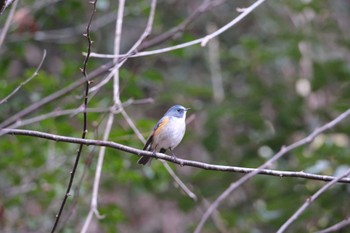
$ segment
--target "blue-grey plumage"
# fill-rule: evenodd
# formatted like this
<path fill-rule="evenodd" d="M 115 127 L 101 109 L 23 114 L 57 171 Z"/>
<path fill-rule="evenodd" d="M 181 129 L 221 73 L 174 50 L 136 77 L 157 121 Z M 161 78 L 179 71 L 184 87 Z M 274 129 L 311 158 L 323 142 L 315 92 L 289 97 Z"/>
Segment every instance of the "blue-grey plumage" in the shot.
<path fill-rule="evenodd" d="M 175 105 L 168 110 L 165 114 L 158 122 L 154 128 L 145 145 L 143 149 L 154 152 L 159 152 L 163 153 L 167 150 L 171 150 L 173 157 L 174 155 L 173 150 L 181 141 L 185 133 L 186 127 L 185 118 L 186 120 L 186 112 L 190 109 L 184 107 L 180 105 Z M 151 157 L 147 156 L 142 156 L 137 162 L 144 165 L 151 161 Z"/>

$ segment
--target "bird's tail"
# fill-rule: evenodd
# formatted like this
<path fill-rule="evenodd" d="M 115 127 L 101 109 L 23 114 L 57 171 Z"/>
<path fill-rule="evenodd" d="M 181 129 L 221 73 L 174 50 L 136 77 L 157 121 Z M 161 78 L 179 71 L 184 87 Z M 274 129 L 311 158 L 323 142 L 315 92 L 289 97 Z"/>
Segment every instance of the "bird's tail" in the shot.
<path fill-rule="evenodd" d="M 138 160 L 138 164 L 145 165 L 146 165 L 148 162 L 150 166 L 152 159 L 152 157 L 148 156 L 143 156 Z M 163 148 L 158 152 L 163 153 L 167 152 L 165 151 L 167 150 Z M 154 154 L 156 151 L 153 151 Z"/>
<path fill-rule="evenodd" d="M 138 160 L 138 164 L 145 165 L 149 162 L 149 166 L 152 159 L 152 157 L 147 156 L 143 156 Z M 153 140 L 153 139 L 152 135 L 147 141 L 143 149 L 143 150 L 152 151 L 151 144 Z"/>
<path fill-rule="evenodd" d="M 152 158 L 148 156 L 143 156 L 138 160 L 138 164 L 145 165 L 149 162 L 151 162 Z"/>

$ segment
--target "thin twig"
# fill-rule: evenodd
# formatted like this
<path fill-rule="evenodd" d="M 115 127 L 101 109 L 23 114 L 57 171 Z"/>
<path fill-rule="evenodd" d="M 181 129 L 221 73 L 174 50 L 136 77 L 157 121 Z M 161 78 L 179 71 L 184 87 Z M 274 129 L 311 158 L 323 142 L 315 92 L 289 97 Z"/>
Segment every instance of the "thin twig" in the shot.
<path fill-rule="evenodd" d="M 207 57 L 208 65 L 211 77 L 212 85 L 213 98 L 216 103 L 219 103 L 223 101 L 225 97 L 224 89 L 223 84 L 223 80 L 221 68 L 220 63 L 220 49 L 219 42 L 218 38 L 213 38 L 211 42 L 209 43 L 208 44 Z M 209 23 L 207 25 L 207 29 L 208 33 L 212 33 L 213 31 L 217 30 L 217 26 L 215 24 Z"/>
<path fill-rule="evenodd" d="M 125 0 L 119 0 L 118 12 L 117 16 L 115 32 L 114 51 L 115 56 L 120 54 L 120 46 L 121 38 L 122 28 L 124 13 L 125 4 Z M 120 95 L 119 76 L 119 66 L 114 74 L 113 81 L 113 97 L 114 105 L 117 107 L 121 106 L 120 101 Z M 118 58 L 115 58 L 114 61 L 115 64 L 118 63 Z"/>
<path fill-rule="evenodd" d="M 197 201 L 198 199 L 195 193 L 192 192 L 182 181 L 175 173 L 173 170 L 166 161 L 160 160 L 160 161 L 163 165 L 167 171 L 171 176 L 174 180 L 179 186 L 192 200 Z"/>
<path fill-rule="evenodd" d="M 228 197 L 231 193 L 254 176 L 258 174 L 265 168 L 269 166 L 280 158 L 288 152 L 293 150 L 299 147 L 312 142 L 318 135 L 327 130 L 333 127 L 340 122 L 350 115 L 350 109 L 347 110 L 340 115 L 331 121 L 321 127 L 316 129 L 310 134 L 306 137 L 286 147 L 283 146 L 280 151 L 262 165 L 253 171 L 247 174 L 235 182 L 231 183 L 231 184 L 210 206 L 202 217 L 199 223 L 196 228 L 195 233 L 199 233 L 201 230 L 204 224 L 209 217 L 222 201 Z"/>
<path fill-rule="evenodd" d="M 92 41 L 90 35 L 90 29 L 93 17 L 94 17 L 96 10 L 96 4 L 97 0 L 93 0 L 95 1 L 89 3 L 93 5 L 93 7 L 92 12 L 86 28 L 86 32 L 85 36 L 88 42 L 88 53 L 84 60 L 83 64 L 83 68 L 81 68 L 81 71 L 85 79 L 85 87 L 83 111 L 83 127 L 81 139 L 85 139 L 87 132 L 87 112 L 86 112 L 88 101 L 88 97 L 90 81 L 88 80 L 87 71 L 87 66 L 90 56 L 92 44 Z M 51 233 L 55 232 L 56 228 L 58 224 L 63 210 L 65 205 L 68 198 L 71 194 L 70 193 L 71 187 L 73 183 L 75 175 L 77 169 L 84 144 L 81 143 L 77 152 L 76 158 L 73 167 L 72 171 L 70 173 L 70 177 L 65 196 L 64 197 L 58 213 L 55 218 L 55 222 L 51 231 Z"/>
<path fill-rule="evenodd" d="M 38 31 L 33 35 L 33 39 L 39 41 L 48 41 L 52 42 L 63 43 L 68 39 L 72 37 L 80 35 L 86 31 L 87 23 L 83 23 L 83 24 L 68 28 L 58 29 L 43 31 Z M 110 23 L 114 21 L 115 13 L 117 12 L 114 11 L 107 13 L 96 19 L 92 22 L 91 27 L 92 27 L 91 32 L 94 32 Z M 21 40 L 21 38 L 18 38 L 17 42 Z"/>
<path fill-rule="evenodd" d="M 13 4 L 12 5 L 10 12 L 7 18 L 4 26 L 1 32 L 0 37 L 0 49 L 4 41 L 6 36 L 12 20 L 17 6 L 17 4 L 19 0 L 15 0 Z M 1 11 L 0 13 L 1 15 Z"/>
<path fill-rule="evenodd" d="M 7 118 L 1 123 L 0 124 L 0 129 L 3 128 L 7 127 L 17 121 L 24 116 L 28 115 L 29 114 L 47 104 L 52 102 L 57 99 L 71 92 L 86 82 L 86 79 L 79 79 L 67 87 L 60 90 L 34 103 L 15 114 Z M 111 62 L 101 67 L 90 73 L 88 80 L 90 81 L 98 77 L 112 66 L 113 62 Z"/>
<path fill-rule="evenodd" d="M 140 45 L 139 50 L 141 51 L 147 48 L 152 47 L 170 39 L 176 35 L 186 30 L 187 27 L 196 19 L 200 18 L 200 15 L 210 10 L 213 10 L 214 7 L 221 5 L 227 1 L 228 0 L 204 0 L 189 16 L 178 25 L 175 27 L 151 39 L 146 41 Z"/>
<path fill-rule="evenodd" d="M 342 221 L 339 222 L 330 227 L 327 228 L 316 232 L 314 233 L 326 233 L 335 232 L 339 232 L 339 230 L 349 225 L 350 225 L 350 217 L 348 217 Z"/>
<path fill-rule="evenodd" d="M 140 51 L 150 47 L 152 47 L 165 41 L 172 38 L 172 37 L 180 32 L 181 32 L 185 31 L 186 27 L 196 19 L 200 16 L 199 15 L 207 11 L 212 9 L 214 7 L 222 4 L 227 0 L 218 0 L 214 1 L 210 0 L 204 0 L 187 18 L 178 25 L 175 27 L 165 32 L 158 36 L 144 42 L 138 47 L 139 52 Z M 115 54 L 107 54 L 91 53 L 91 57 L 100 58 L 115 58 Z"/>
<path fill-rule="evenodd" d="M 98 208 L 97 207 L 97 203 L 99 187 L 100 178 L 101 178 L 102 167 L 104 159 L 105 151 L 106 147 L 100 147 L 98 158 L 98 163 L 97 161 L 95 176 L 94 180 L 92 196 L 90 209 L 87 217 L 81 230 L 81 233 L 85 233 L 88 229 L 91 221 L 94 214 L 99 218 L 103 218 L 104 216 L 99 214 Z M 114 114 L 110 113 L 108 117 L 103 137 L 103 140 L 108 140 L 113 123 L 114 119 Z"/>
<path fill-rule="evenodd" d="M 183 48 L 198 44 L 201 44 L 201 46 L 205 46 L 211 39 L 221 34 L 227 30 L 235 25 L 248 15 L 266 0 L 258 0 L 253 4 L 240 13 L 238 16 L 228 23 L 214 32 L 201 38 L 187 42 L 179 44 L 174 46 L 170 46 L 165 48 L 153 50 L 149 51 L 139 52 L 131 56 L 132 57 L 138 57 L 147 56 L 164 53 Z M 111 55 L 92 53 L 90 57 L 113 58 L 115 57 L 115 55 Z M 117 57 L 122 57 L 126 55 L 122 54 Z"/>
<path fill-rule="evenodd" d="M 95 177 L 94 180 L 93 191 L 90 210 L 82 229 L 80 233 L 85 233 L 88 229 L 91 221 L 94 214 L 99 218 L 104 218 L 99 213 L 97 205 L 98 195 L 99 191 L 99 187 L 104 159 L 106 147 L 101 147 L 99 151 L 98 160 L 96 167 Z M 115 54 L 119 54 L 120 48 L 121 36 L 125 4 L 125 0 L 119 0 L 118 11 L 116 22 L 115 32 L 114 51 Z M 122 108 L 122 107 L 119 95 L 120 94 L 119 87 L 119 73 L 118 58 L 113 61 L 116 65 L 113 81 L 113 96 L 114 108 Z M 107 123 L 104 131 L 103 140 L 108 140 L 113 124 L 115 115 L 111 112 L 108 117 Z"/>
<path fill-rule="evenodd" d="M 27 79 L 14 89 L 10 94 L 0 101 L 0 105 L 8 101 L 8 99 L 12 97 L 21 87 L 25 85 L 29 82 L 35 77 L 38 75 L 39 70 L 40 70 L 43 63 L 45 59 L 46 55 L 46 51 L 44 48 L 43 56 L 38 66 L 35 71 L 32 75 L 32 76 Z"/>
<path fill-rule="evenodd" d="M 335 177 L 333 180 L 326 184 L 314 194 L 306 200 L 302 206 L 282 225 L 277 232 L 278 233 L 283 233 L 289 226 L 292 223 L 304 212 L 309 205 L 313 202 L 324 192 L 336 183 L 341 179 L 350 175 L 350 169 L 348 169 L 344 174 L 338 177 Z"/>
<path fill-rule="evenodd" d="M 70 206 L 68 207 L 71 207 L 67 210 L 67 214 L 64 219 L 62 219 L 60 224 L 58 225 L 57 230 L 59 232 L 61 232 L 61 230 L 69 220 L 72 220 L 71 217 L 74 214 L 72 213 L 76 213 L 76 206 L 79 200 L 80 196 L 80 189 L 85 178 L 87 174 L 91 167 L 91 161 L 93 157 L 95 152 L 92 150 L 95 148 L 92 148 L 92 149 L 87 156 L 86 162 L 84 164 L 83 171 L 80 177 L 74 190 L 74 194 L 75 194 Z"/>
<path fill-rule="evenodd" d="M 84 110 L 82 105 L 81 107 L 73 109 L 64 109 L 66 110 L 57 109 L 51 112 L 47 113 L 31 118 L 21 120 L 17 121 L 13 124 L 8 127 L 12 129 L 24 126 L 43 121 L 44 120 L 56 117 L 67 115 L 75 115 L 84 111 Z M 123 107 L 127 107 L 131 105 L 146 104 L 152 103 L 155 101 L 151 98 L 147 98 L 143 99 L 130 99 L 122 103 Z M 85 111 L 89 113 L 89 112 L 98 113 L 112 112 L 116 114 L 120 113 L 120 109 L 116 110 L 114 106 L 110 106 L 112 107 L 102 108 L 87 108 Z M 5 133 L 4 132 L 0 132 L 0 136 L 1 136 Z"/>
<path fill-rule="evenodd" d="M 250 168 L 241 167 L 210 164 L 191 160 L 179 159 L 181 158 L 175 159 L 171 156 L 161 153 L 155 153 L 138 149 L 114 142 L 110 141 L 95 140 L 89 139 L 84 139 L 72 137 L 63 136 L 30 130 L 16 129 L 2 129 L 6 134 L 21 135 L 42 138 L 58 142 L 64 142 L 76 144 L 81 144 L 99 146 L 103 146 L 115 149 L 129 153 L 139 156 L 148 156 L 159 159 L 165 160 L 176 164 L 181 165 L 199 168 L 204 170 L 219 171 L 237 173 L 246 173 L 250 174 L 254 172 L 254 173 L 264 175 L 280 177 L 280 178 L 287 177 L 293 177 L 300 178 L 323 181 L 330 181 L 334 179 L 334 176 L 317 175 L 309 173 L 292 171 L 284 171 L 264 169 Z M 340 180 L 339 179 L 339 183 L 350 183 L 350 178 L 344 178 Z M 293 149 L 301 146 L 304 144 L 299 144 L 291 149 Z"/>

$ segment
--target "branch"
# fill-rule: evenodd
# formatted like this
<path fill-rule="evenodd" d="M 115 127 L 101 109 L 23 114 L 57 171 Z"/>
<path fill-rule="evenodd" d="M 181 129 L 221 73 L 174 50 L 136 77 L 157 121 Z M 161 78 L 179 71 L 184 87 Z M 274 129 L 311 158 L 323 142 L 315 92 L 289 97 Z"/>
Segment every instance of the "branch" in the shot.
<path fill-rule="evenodd" d="M 88 215 L 81 230 L 81 233 L 83 233 L 87 232 L 89 226 L 91 221 L 94 214 L 96 215 L 98 219 L 104 218 L 104 215 L 100 215 L 100 214 L 97 207 L 97 202 L 99 186 L 100 179 L 101 175 L 105 152 L 106 147 L 100 147 L 96 168 L 93 187 L 92 197 L 91 201 L 90 208 Z M 114 119 L 114 114 L 111 112 L 108 117 L 106 125 L 106 129 L 104 133 L 103 138 L 105 140 L 107 140 L 110 134 Z"/>
<path fill-rule="evenodd" d="M 339 230 L 349 225 L 350 225 L 350 217 L 347 217 L 347 218 L 340 222 L 339 222 L 332 226 L 328 228 L 315 232 L 316 233 L 326 233 L 335 232 L 339 232 Z"/>
<path fill-rule="evenodd" d="M 335 177 L 331 176 L 321 175 L 317 175 L 309 173 L 302 172 L 288 171 L 284 171 L 264 169 L 246 168 L 242 167 L 219 165 L 204 163 L 191 160 L 187 160 L 178 158 L 176 159 L 172 156 L 167 155 L 162 153 L 155 153 L 138 149 L 114 142 L 110 141 L 95 140 L 89 139 L 84 139 L 72 137 L 63 136 L 36 131 L 17 129 L 2 129 L 0 132 L 2 131 L 7 134 L 20 135 L 42 138 L 58 142 L 64 142 L 76 144 L 83 144 L 88 146 L 92 145 L 97 146 L 102 146 L 115 149 L 140 156 L 149 156 L 158 159 L 164 160 L 180 165 L 193 167 L 200 168 L 206 170 L 229 172 L 238 173 L 246 173 L 250 174 L 253 172 L 257 172 L 257 174 L 272 176 L 283 177 L 294 177 L 314 180 L 325 181 L 332 181 Z M 350 183 L 350 178 L 343 178 L 338 181 L 340 183 Z"/>
<path fill-rule="evenodd" d="M 79 109 L 74 108 L 76 109 L 55 109 L 54 111 L 50 112 L 31 118 L 21 120 L 12 125 L 11 128 L 16 128 L 24 126 L 43 121 L 48 119 L 57 117 L 62 116 L 69 115 L 73 116 L 79 113 L 80 113 L 84 112 L 83 108 L 77 108 Z M 112 107 L 106 107 L 104 108 L 89 108 L 85 109 L 87 113 L 91 112 L 92 113 L 103 113 L 110 112 Z M 118 111 L 113 112 L 118 114 Z M 0 136 L 2 135 L 0 132 Z"/>
<path fill-rule="evenodd" d="M 63 43 L 68 39 L 82 34 L 86 32 L 87 23 L 82 23 L 82 24 L 67 28 L 58 29 L 42 31 L 37 31 L 33 36 L 34 40 L 39 41 L 47 41 L 59 43 Z M 112 12 L 107 13 L 96 19 L 91 23 L 92 29 L 89 31 L 94 32 L 95 32 L 99 29 L 107 25 L 113 21 L 114 21 L 114 16 L 116 12 L 112 10 Z M 19 39 L 20 38 L 15 38 L 17 43 Z"/>
<path fill-rule="evenodd" d="M 285 231 L 291 223 L 292 223 L 304 212 L 309 205 L 313 202 L 324 192 L 336 183 L 341 179 L 350 175 L 350 169 L 348 169 L 344 174 L 338 177 L 336 177 L 330 182 L 325 185 L 320 189 L 313 195 L 305 201 L 303 205 L 283 224 L 277 232 L 277 233 L 281 233 L 285 232 Z"/>
<path fill-rule="evenodd" d="M 14 0 L 14 1 L 13 5 L 12 5 L 11 9 L 4 26 L 1 32 L 0 39 L 0 49 L 2 45 L 4 40 L 5 40 L 6 35 L 9 28 L 14 15 L 17 4 L 19 0 Z M 2 12 L 2 10 L 4 10 L 7 6 L 13 2 L 13 1 L 7 1 L 5 0 L 4 2 L 3 9 L 0 5 L 0 15 Z"/>
<path fill-rule="evenodd" d="M 225 98 L 225 94 L 223 84 L 223 80 L 221 68 L 220 63 L 220 47 L 218 38 L 214 38 L 208 45 L 207 55 L 206 55 L 208 63 L 208 70 L 209 68 L 212 84 L 212 86 L 213 98 L 216 103 L 218 103 L 222 102 Z M 212 33 L 213 31 L 217 30 L 217 26 L 216 25 L 212 23 L 208 23 L 206 28 L 207 28 L 208 33 Z"/>
<path fill-rule="evenodd" d="M 266 0 L 257 0 L 255 3 L 241 11 L 241 12 L 238 16 L 228 23 L 214 32 L 203 37 L 198 39 L 183 43 L 174 46 L 170 46 L 165 48 L 149 51 L 139 52 L 131 56 L 132 57 L 138 57 L 147 56 L 164 53 L 175 50 L 187 47 L 198 44 L 201 44 L 201 46 L 206 46 L 206 45 L 210 40 L 226 31 L 227 30 L 235 25 L 248 15 Z M 92 53 L 91 56 L 94 57 L 109 58 L 113 58 L 116 56 L 114 55 L 107 55 L 103 54 L 103 55 L 95 53 Z M 119 55 L 118 57 L 124 57 L 125 55 L 124 53 L 123 55 Z"/>
<path fill-rule="evenodd" d="M 93 43 L 90 36 L 90 29 L 93 17 L 94 17 L 96 10 L 96 4 L 97 0 L 93 1 L 89 3 L 93 6 L 92 12 L 89 19 L 88 24 L 86 28 L 86 34 L 84 34 L 88 42 L 88 51 L 83 63 L 83 68 L 81 68 L 81 71 L 85 79 L 85 89 L 84 93 L 83 112 L 83 127 L 81 139 L 85 139 L 87 132 L 87 111 L 86 111 L 88 103 L 89 86 L 91 81 L 88 80 L 87 71 L 87 66 L 90 56 L 92 44 Z M 82 151 L 83 146 L 82 142 L 79 146 L 76 157 L 73 167 L 72 171 L 70 173 L 70 177 L 68 185 L 66 191 L 66 193 L 61 204 L 58 214 L 56 216 L 55 222 L 51 231 L 51 233 L 54 233 L 56 229 L 67 200 L 70 195 L 71 195 L 70 192 L 74 179 L 79 162 Z"/>
<path fill-rule="evenodd" d="M 35 77 L 38 75 L 39 70 L 40 70 L 43 63 L 45 59 L 46 55 L 46 51 L 44 48 L 43 56 L 38 66 L 35 71 L 32 75 L 32 76 L 27 79 L 14 89 L 10 94 L 0 101 L 0 105 L 8 101 L 8 99 L 12 97 L 20 88 L 29 82 Z"/>
<path fill-rule="evenodd" d="M 247 174 L 235 182 L 231 183 L 231 185 L 215 200 L 202 217 L 199 223 L 196 228 L 195 233 L 199 233 L 201 230 L 204 224 L 209 217 L 222 201 L 228 197 L 231 193 L 254 176 L 260 173 L 264 169 L 269 166 L 280 158 L 287 153 L 299 147 L 312 142 L 318 135 L 327 130 L 333 127 L 340 122 L 350 115 L 350 108 L 344 112 L 336 118 L 321 127 L 316 129 L 310 134 L 306 137 L 286 147 L 283 146 L 280 151 L 276 154 L 274 156 L 252 172 Z"/>
<path fill-rule="evenodd" d="M 85 233 L 88 229 L 94 213 L 98 218 L 103 218 L 98 211 L 97 204 L 100 180 L 101 176 L 103 163 L 104 161 L 105 151 L 106 147 L 100 147 L 96 169 L 93 187 L 93 192 L 91 202 L 90 210 L 82 228 L 81 233 Z M 125 4 L 125 0 L 119 0 L 118 12 L 117 17 L 115 30 L 114 51 L 115 54 L 119 54 L 122 28 L 123 19 Z M 122 105 L 120 101 L 119 80 L 119 72 L 118 59 L 114 59 L 113 63 L 117 63 L 114 74 L 113 85 L 113 97 L 114 107 L 122 108 Z M 104 131 L 103 140 L 108 140 L 113 124 L 114 120 L 114 116 L 113 112 L 110 112 L 108 118 L 106 126 Z"/>
<path fill-rule="evenodd" d="M 73 116 L 78 114 L 84 112 L 83 106 L 81 106 L 81 107 L 73 109 L 57 109 L 51 112 L 46 113 L 32 118 L 29 118 L 17 121 L 12 125 L 8 128 L 12 128 L 12 129 L 24 126 L 43 121 L 44 120 L 61 116 L 69 115 Z M 122 103 L 123 107 L 124 108 L 132 105 L 147 104 L 152 103 L 155 101 L 151 98 L 147 98 L 143 99 L 130 99 Z M 114 105 L 109 107 L 101 108 L 88 108 L 84 110 L 88 113 L 90 112 L 99 113 L 113 112 L 111 113 L 116 114 L 120 113 L 120 109 L 115 109 Z M 0 132 L 0 136 L 1 136 L 5 133 L 4 132 Z"/>
<path fill-rule="evenodd" d="M 92 148 L 87 155 L 87 157 L 84 162 L 81 176 L 80 176 L 78 181 L 76 183 L 74 190 L 74 195 L 73 199 L 72 199 L 68 210 L 66 210 L 67 213 L 61 221 L 61 225 L 57 228 L 57 232 L 62 232 L 62 229 L 67 223 L 70 219 L 72 222 L 72 217 L 73 215 L 77 216 L 77 209 L 79 208 L 78 203 L 80 199 L 81 195 L 80 193 L 83 181 L 84 181 L 89 171 L 91 171 L 92 162 L 91 162 L 94 156 L 95 152 Z"/>
<path fill-rule="evenodd" d="M 141 48 L 138 49 L 143 50 L 147 48 L 152 47 L 170 39 L 177 34 L 184 31 L 194 20 L 199 18 L 200 15 L 209 10 L 212 10 L 213 7 L 218 6 L 227 1 L 225 0 L 204 0 L 201 5 L 194 10 L 191 15 L 190 15 L 181 23 L 177 26 L 169 30 L 154 38 L 144 42 L 140 47 Z"/>
<path fill-rule="evenodd" d="M 125 4 L 125 0 L 119 0 L 118 12 L 117 16 L 115 32 L 114 49 L 114 54 L 119 56 L 120 52 L 120 44 L 121 40 L 122 30 L 123 21 Z M 120 101 L 120 97 L 119 76 L 119 69 L 118 65 L 115 74 L 114 72 L 113 83 L 113 97 L 114 105 L 117 107 L 121 107 Z M 116 57 L 113 62 L 117 64 L 118 63 L 118 59 Z"/>

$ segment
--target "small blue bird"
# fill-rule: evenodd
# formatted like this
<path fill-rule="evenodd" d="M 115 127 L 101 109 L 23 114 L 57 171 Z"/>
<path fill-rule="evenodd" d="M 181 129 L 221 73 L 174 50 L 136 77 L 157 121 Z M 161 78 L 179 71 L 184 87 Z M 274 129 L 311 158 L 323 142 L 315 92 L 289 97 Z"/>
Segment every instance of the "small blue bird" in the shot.
<path fill-rule="evenodd" d="M 185 133 L 186 127 L 185 118 L 186 120 L 186 112 L 190 109 L 184 107 L 180 105 L 175 105 L 168 110 L 165 114 L 158 122 L 155 126 L 144 147 L 143 150 L 151 151 L 154 153 L 158 152 L 163 153 L 167 150 L 170 150 L 173 156 L 176 158 L 175 154 L 173 153 L 173 149 L 180 143 Z M 143 156 L 138 160 L 138 164 L 144 165 L 151 161 L 152 157 L 147 156 Z"/>

